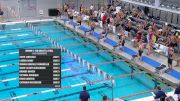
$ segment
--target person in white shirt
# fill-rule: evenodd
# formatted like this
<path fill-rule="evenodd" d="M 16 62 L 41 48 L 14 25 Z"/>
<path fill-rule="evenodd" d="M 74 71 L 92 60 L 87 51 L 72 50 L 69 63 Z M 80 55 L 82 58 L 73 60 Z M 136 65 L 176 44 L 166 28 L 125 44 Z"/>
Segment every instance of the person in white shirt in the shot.
<path fill-rule="evenodd" d="M 98 11 L 94 11 L 94 17 L 98 17 Z"/>
<path fill-rule="evenodd" d="M 91 3 L 90 10 L 90 15 L 93 15 L 94 7 Z"/>
<path fill-rule="evenodd" d="M 90 10 L 94 10 L 94 8 L 93 4 L 91 4 L 90 9 Z"/>
<path fill-rule="evenodd" d="M 101 12 L 101 21 L 102 19 L 105 14 L 104 12 Z"/>
<path fill-rule="evenodd" d="M 120 5 L 119 7 L 118 5 L 116 8 L 116 13 L 118 13 L 121 9 Z"/>

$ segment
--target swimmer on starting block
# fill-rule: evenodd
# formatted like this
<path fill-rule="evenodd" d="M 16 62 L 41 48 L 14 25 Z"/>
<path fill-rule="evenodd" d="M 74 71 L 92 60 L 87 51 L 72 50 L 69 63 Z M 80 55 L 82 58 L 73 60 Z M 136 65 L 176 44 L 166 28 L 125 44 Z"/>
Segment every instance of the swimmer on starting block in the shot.
<path fill-rule="evenodd" d="M 86 33 L 89 34 L 95 30 L 96 25 L 94 21 L 93 20 L 90 24 L 90 30 Z"/>
<path fill-rule="evenodd" d="M 105 38 L 107 35 L 108 30 L 107 26 L 105 27 L 104 28 L 104 29 L 102 33 L 103 38 Z"/>
<path fill-rule="evenodd" d="M 81 25 L 82 21 L 82 18 L 80 14 L 77 16 L 77 21 L 78 25 Z"/>

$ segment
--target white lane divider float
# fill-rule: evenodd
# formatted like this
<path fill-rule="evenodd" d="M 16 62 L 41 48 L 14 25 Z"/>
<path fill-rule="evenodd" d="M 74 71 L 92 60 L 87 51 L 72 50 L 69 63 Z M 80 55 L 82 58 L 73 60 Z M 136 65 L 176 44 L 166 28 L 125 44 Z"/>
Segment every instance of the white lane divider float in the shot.
<path fill-rule="evenodd" d="M 25 97 L 27 97 L 27 95 L 23 95 L 19 96 L 11 98 L 11 100 L 17 99 Z"/>
<path fill-rule="evenodd" d="M 83 83 L 71 85 L 71 87 L 74 87 L 86 85 L 88 83 L 85 83 L 87 82 Z"/>
<path fill-rule="evenodd" d="M 7 82 L 19 79 L 17 78 L 11 78 L 9 79 L 1 80 L 0 82 Z"/>
<path fill-rule="evenodd" d="M 11 55 L 20 53 L 16 51 L 14 52 L 9 52 L 0 54 L 0 56 Z"/>
<path fill-rule="evenodd" d="M 26 41 L 23 43 L 35 43 L 37 41 L 34 40 L 32 41 Z"/>
<path fill-rule="evenodd" d="M 23 36 L 28 36 L 30 34 L 17 34 L 19 35 L 15 35 L 20 37 Z M 0 36 L 0 39 L 7 38 L 9 36 Z"/>
<path fill-rule="evenodd" d="M 41 91 L 41 94 L 44 93 L 52 92 L 56 90 L 57 89 L 51 89 L 47 90 Z"/>
<path fill-rule="evenodd" d="M 7 36 L 0 36 L 0 39 L 5 38 L 7 38 Z"/>
<path fill-rule="evenodd" d="M 3 44 L 0 44 L 0 46 L 6 46 L 13 45 L 13 43 L 7 43 Z"/>
<path fill-rule="evenodd" d="M 11 52 L 7 54 L 12 54 L 10 55 L 14 54 L 18 54 L 20 52 Z"/>
<path fill-rule="evenodd" d="M 21 37 L 24 36 L 28 36 L 30 34 L 20 34 L 16 35 Z"/>
<path fill-rule="evenodd" d="M 0 65 L 0 68 L 7 67 L 9 65 Z"/>
<path fill-rule="evenodd" d="M 17 64 L 10 64 L 0 65 L 0 69 L 1 68 L 9 66 L 18 65 L 20 63 L 15 63 Z"/>
<path fill-rule="evenodd" d="M 22 30 L 22 28 L 18 28 L 14 29 L 9 29 L 11 30 L 15 30 L 13 31 L 18 30 Z"/>
<path fill-rule="evenodd" d="M 70 68 L 69 69 L 65 69 L 61 70 L 63 72 L 72 70 Z"/>

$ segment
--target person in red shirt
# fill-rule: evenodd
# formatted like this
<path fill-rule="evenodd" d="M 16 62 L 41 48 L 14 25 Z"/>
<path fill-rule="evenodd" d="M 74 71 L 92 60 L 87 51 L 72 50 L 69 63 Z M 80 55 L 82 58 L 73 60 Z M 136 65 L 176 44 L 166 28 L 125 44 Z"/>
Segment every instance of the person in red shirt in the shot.
<path fill-rule="evenodd" d="M 136 46 L 141 40 L 142 33 L 141 32 L 137 32 L 136 39 L 135 37 L 134 44 L 135 48 Z"/>
<path fill-rule="evenodd" d="M 102 21 L 104 27 L 105 26 L 107 17 L 106 14 L 102 17 Z"/>

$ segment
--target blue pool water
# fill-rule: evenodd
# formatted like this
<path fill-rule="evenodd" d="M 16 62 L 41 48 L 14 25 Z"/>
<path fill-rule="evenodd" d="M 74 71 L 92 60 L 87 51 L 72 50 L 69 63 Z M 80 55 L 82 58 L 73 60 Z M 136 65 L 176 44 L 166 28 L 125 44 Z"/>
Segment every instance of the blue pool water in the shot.
<path fill-rule="evenodd" d="M 6 26 L 6 31 L 0 31 L 0 80 L 4 80 L 13 78 L 17 78 L 17 79 L 6 82 L 0 82 L 0 100 L 4 99 L 23 95 L 37 92 L 50 89 L 51 88 L 19 88 L 19 79 L 18 81 L 19 72 L 19 68 L 18 64 L 19 60 L 19 56 L 18 49 L 21 48 L 54 48 L 52 44 L 44 37 L 35 35 L 32 31 L 23 24 L 19 24 L 15 25 L 10 25 Z M 107 52 L 90 42 L 85 45 L 80 44 L 87 42 L 75 33 L 60 25 L 58 25 L 54 22 L 42 22 L 40 23 L 33 23 L 33 25 L 37 27 L 39 31 L 46 32 L 48 36 L 75 54 L 79 54 L 89 52 L 94 52 L 99 51 L 99 53 L 89 54 L 80 56 L 81 58 L 88 61 L 89 63 L 94 64 L 111 61 L 113 60 L 113 55 Z M 151 77 L 143 73 L 144 74 L 138 74 L 132 77 L 131 76 L 115 79 L 114 87 L 112 87 L 112 83 L 110 81 L 106 81 L 99 83 L 95 83 L 87 86 L 89 92 L 91 96 L 91 101 L 100 101 L 103 95 L 107 95 L 109 99 L 112 98 L 112 89 L 115 98 L 125 96 L 132 94 L 138 93 L 154 89 L 154 83 Z M 66 53 L 62 51 L 62 59 L 61 68 L 62 70 L 71 68 L 69 71 L 62 71 L 61 76 L 62 74 L 62 84 L 61 82 L 62 87 L 97 80 L 103 79 L 103 76 L 99 75 L 95 71 L 91 71 L 86 68 L 76 69 L 72 69 L 82 66 L 82 64 L 75 60 Z M 82 89 L 82 87 L 74 87 L 70 89 L 64 89 L 42 94 L 39 94 L 31 96 L 18 99 L 20 101 L 32 101 L 32 99 L 36 101 L 41 100 L 47 101 L 51 100 L 66 101 L 79 101 L 79 93 Z M 103 65 L 99 65 L 98 68 L 112 76 L 117 76 L 131 73 L 131 69 L 128 63 L 120 61 L 122 62 Z M 129 98 L 126 99 L 129 100 L 145 97 L 151 95 L 151 93 Z M 167 86 L 162 83 L 160 83 L 162 87 Z M 135 69 L 134 72 L 138 72 L 141 70 Z M 72 38 L 67 38 L 72 36 L 77 36 Z M 58 40 L 59 37 L 63 40 Z M 115 57 L 117 59 L 121 58 Z M 68 39 L 62 39 L 66 38 Z"/>

